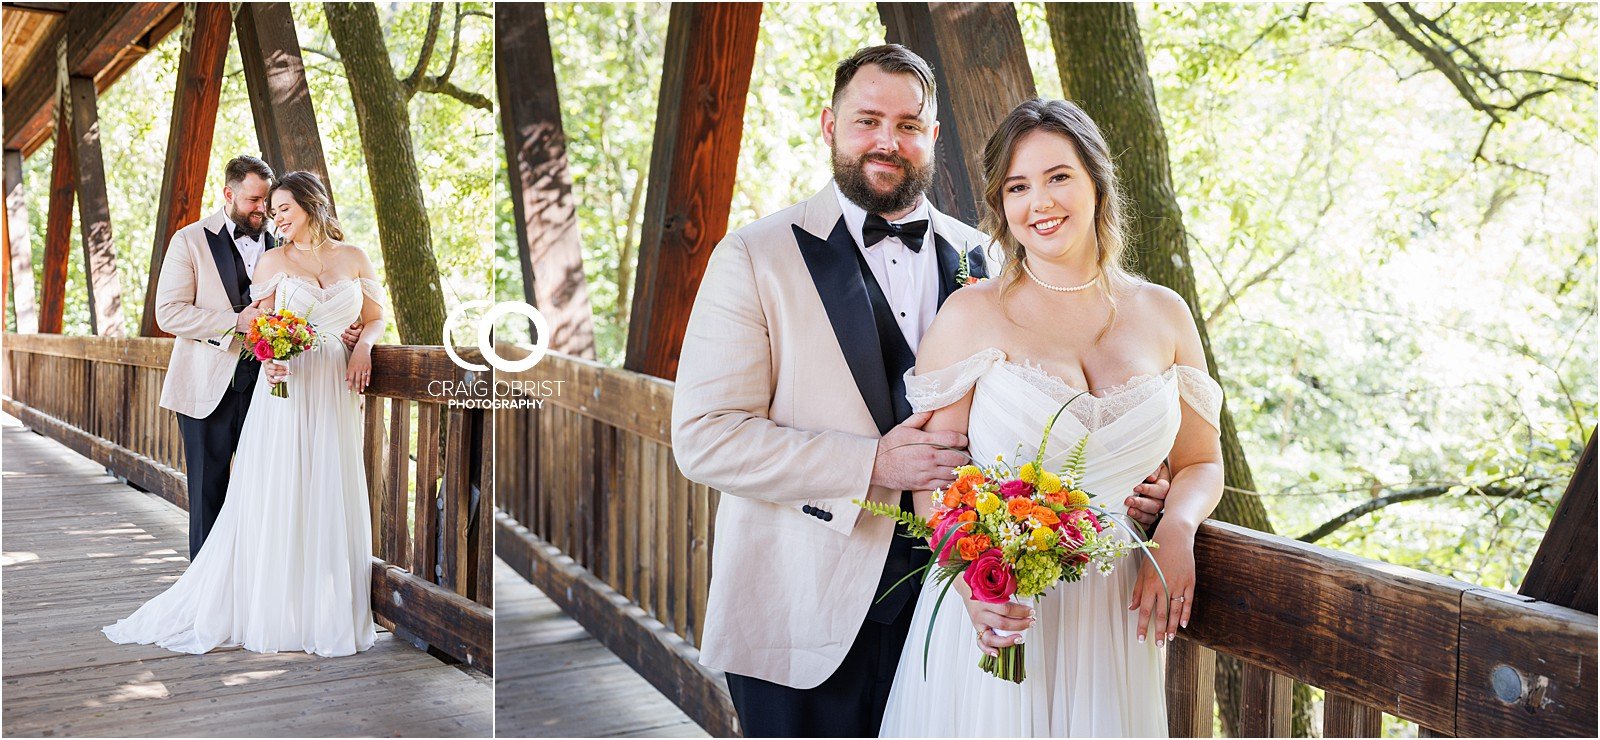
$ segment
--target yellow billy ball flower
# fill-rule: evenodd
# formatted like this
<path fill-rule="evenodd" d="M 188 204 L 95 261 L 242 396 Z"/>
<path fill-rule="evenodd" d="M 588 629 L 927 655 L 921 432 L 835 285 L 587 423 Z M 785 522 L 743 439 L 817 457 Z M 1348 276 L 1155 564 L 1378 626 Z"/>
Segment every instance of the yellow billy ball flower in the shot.
<path fill-rule="evenodd" d="M 1033 529 L 1030 536 L 1031 544 L 1035 549 L 1044 550 L 1053 546 L 1056 538 L 1056 533 L 1051 529 L 1047 527 L 1038 527 Z"/>
<path fill-rule="evenodd" d="M 1086 506 L 1090 500 L 1089 495 L 1080 490 L 1073 490 L 1068 492 L 1067 497 L 1067 502 L 1069 506 Z"/>
<path fill-rule="evenodd" d="M 1019 478 L 1024 481 L 1030 484 L 1037 484 L 1039 479 L 1039 469 L 1035 464 L 1030 462 L 1022 466 L 1019 471 Z"/>
<path fill-rule="evenodd" d="M 953 472 L 957 478 L 968 475 L 975 475 L 982 476 L 982 471 L 975 465 L 968 464 L 955 468 Z"/>
<path fill-rule="evenodd" d="M 1001 502 L 1000 498 L 991 492 L 985 491 L 980 491 L 976 496 L 974 507 L 981 515 L 988 515 L 1000 508 Z"/>
<path fill-rule="evenodd" d="M 1062 487 L 1062 482 L 1057 474 L 1047 471 L 1042 471 L 1039 475 L 1036 485 L 1040 491 L 1046 494 L 1058 492 Z"/>

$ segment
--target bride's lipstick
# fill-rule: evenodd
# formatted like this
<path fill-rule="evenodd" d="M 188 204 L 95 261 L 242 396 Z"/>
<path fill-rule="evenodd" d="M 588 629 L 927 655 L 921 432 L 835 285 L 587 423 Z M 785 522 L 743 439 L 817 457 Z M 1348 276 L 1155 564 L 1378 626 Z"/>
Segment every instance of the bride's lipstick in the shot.
<path fill-rule="evenodd" d="M 1039 236 L 1048 236 L 1058 231 L 1068 218 L 1064 216 L 1041 220 L 1030 224 L 1030 228 Z"/>

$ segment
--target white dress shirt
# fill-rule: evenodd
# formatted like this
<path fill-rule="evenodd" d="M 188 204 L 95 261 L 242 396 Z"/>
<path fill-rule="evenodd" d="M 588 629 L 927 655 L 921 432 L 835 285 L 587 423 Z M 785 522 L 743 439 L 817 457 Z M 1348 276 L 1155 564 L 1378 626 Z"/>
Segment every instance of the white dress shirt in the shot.
<path fill-rule="evenodd" d="M 938 308 L 939 274 L 937 251 L 931 224 L 920 252 L 911 251 L 898 237 L 887 236 L 870 248 L 864 247 L 863 228 L 868 214 L 865 209 L 846 198 L 835 182 L 834 187 L 847 228 L 881 288 L 905 339 L 913 353 L 917 351 L 921 338 L 931 323 Z M 890 223 L 898 224 L 931 218 L 927 198 L 920 198 L 917 206 L 909 215 Z"/>
<path fill-rule="evenodd" d="M 255 268 L 265 250 L 263 232 L 254 236 L 247 236 L 238 234 L 238 226 L 230 217 L 227 221 L 234 244 L 246 268 L 247 274 L 252 280 Z"/>

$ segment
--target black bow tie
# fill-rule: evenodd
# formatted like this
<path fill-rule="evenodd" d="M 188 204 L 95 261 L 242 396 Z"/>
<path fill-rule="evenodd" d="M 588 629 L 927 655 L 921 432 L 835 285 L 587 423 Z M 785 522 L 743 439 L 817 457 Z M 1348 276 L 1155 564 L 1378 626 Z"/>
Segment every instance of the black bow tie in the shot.
<path fill-rule="evenodd" d="M 895 236 L 908 248 L 914 252 L 920 252 L 929 224 L 928 220 L 913 221 L 901 224 L 893 224 L 877 214 L 868 214 L 863 227 L 863 239 L 865 247 L 870 248 L 886 237 Z"/>

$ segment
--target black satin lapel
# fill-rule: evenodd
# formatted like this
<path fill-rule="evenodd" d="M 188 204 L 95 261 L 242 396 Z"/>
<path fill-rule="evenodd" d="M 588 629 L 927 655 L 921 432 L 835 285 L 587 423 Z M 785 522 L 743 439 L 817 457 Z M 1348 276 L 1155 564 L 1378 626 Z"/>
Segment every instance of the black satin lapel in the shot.
<path fill-rule="evenodd" d="M 800 249 L 853 379 L 877 426 L 882 430 L 893 426 L 893 412 L 879 338 L 869 298 L 853 253 L 857 248 L 841 216 L 826 242 L 807 232 L 798 225 L 792 227 Z"/>
<path fill-rule="evenodd" d="M 972 249 L 969 253 L 969 266 L 970 274 L 974 277 L 986 279 L 992 277 L 989 273 L 986 257 L 983 248 L 980 246 Z"/>
<path fill-rule="evenodd" d="M 935 232 L 933 236 L 936 244 L 940 279 L 937 304 L 940 308 L 955 288 L 960 259 L 958 252 L 943 236 Z"/>
<path fill-rule="evenodd" d="M 238 277 L 235 271 L 233 256 L 235 249 L 230 237 L 222 233 L 214 233 L 203 229 L 224 288 L 228 295 L 233 306 L 237 307 L 249 304 L 240 294 L 237 287 Z"/>

